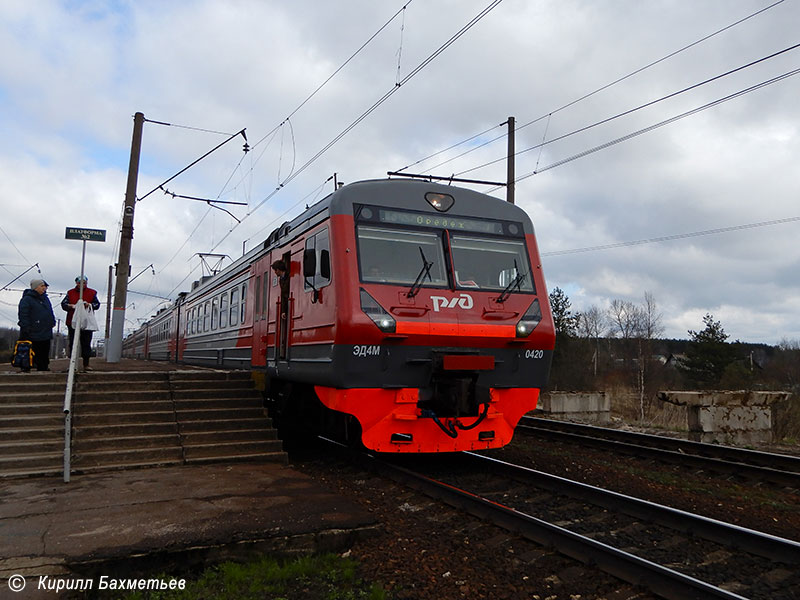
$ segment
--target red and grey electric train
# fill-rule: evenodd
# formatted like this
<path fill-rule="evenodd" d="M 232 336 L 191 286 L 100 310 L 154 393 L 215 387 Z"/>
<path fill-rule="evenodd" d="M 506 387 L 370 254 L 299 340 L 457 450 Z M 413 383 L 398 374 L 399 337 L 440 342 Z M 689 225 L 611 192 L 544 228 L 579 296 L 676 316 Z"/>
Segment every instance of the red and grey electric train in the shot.
<path fill-rule="evenodd" d="M 401 453 L 446 452 L 502 447 L 510 441 L 520 416 L 536 407 L 539 391 L 547 382 L 555 339 L 555 332 L 532 222 L 520 207 L 475 191 L 416 180 L 388 179 L 347 184 L 271 233 L 265 242 L 219 273 L 202 279 L 123 342 L 124 356 L 226 368 L 251 369 L 276 416 L 342 428 L 373 451 Z M 280 259 L 289 267 L 287 295 L 269 265 Z"/>

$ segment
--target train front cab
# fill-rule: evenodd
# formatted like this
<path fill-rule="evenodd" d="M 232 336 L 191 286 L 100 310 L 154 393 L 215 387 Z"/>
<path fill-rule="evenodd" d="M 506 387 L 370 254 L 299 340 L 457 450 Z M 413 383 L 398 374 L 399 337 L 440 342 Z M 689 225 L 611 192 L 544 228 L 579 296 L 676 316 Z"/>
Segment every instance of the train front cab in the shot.
<path fill-rule="evenodd" d="M 364 446 L 380 452 L 437 452 L 499 448 L 510 442 L 520 417 L 536 407 L 540 388 L 546 384 L 555 340 L 554 328 L 532 224 L 521 208 L 473 191 L 413 181 L 355 183 L 338 192 L 330 204 L 332 284 L 324 301 L 300 306 L 303 316 L 328 315 L 334 340 L 329 346 L 308 321 L 301 335 L 295 332 L 291 352 L 302 351 L 305 363 L 295 363 L 295 377 L 312 382 L 318 399 L 328 408 L 357 418 Z M 303 255 L 298 247 L 296 269 L 302 274 Z M 443 212 L 435 205 L 440 200 L 449 205 Z M 315 374 L 304 379 L 303 368 Z"/>

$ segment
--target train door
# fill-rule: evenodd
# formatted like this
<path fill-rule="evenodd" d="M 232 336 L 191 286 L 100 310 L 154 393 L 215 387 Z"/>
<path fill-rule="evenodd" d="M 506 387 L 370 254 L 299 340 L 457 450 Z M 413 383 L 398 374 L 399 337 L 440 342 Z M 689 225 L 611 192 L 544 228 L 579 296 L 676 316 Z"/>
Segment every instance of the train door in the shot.
<path fill-rule="evenodd" d="M 291 276 L 291 253 L 288 251 L 283 254 L 281 259 L 286 267 L 286 271 L 284 275 L 277 278 L 278 287 L 276 291 L 279 292 L 276 300 L 278 305 L 278 333 L 277 340 L 278 344 L 276 354 L 279 360 L 286 360 L 289 342 L 291 318 L 290 286 Z"/>
<path fill-rule="evenodd" d="M 251 277 L 251 287 L 253 291 L 253 343 L 252 364 L 258 366 L 266 365 L 274 361 L 272 350 L 274 343 L 270 338 L 275 333 L 270 329 L 269 309 L 270 305 L 269 298 L 270 283 L 272 275 L 268 258 L 264 258 L 255 263 Z"/>

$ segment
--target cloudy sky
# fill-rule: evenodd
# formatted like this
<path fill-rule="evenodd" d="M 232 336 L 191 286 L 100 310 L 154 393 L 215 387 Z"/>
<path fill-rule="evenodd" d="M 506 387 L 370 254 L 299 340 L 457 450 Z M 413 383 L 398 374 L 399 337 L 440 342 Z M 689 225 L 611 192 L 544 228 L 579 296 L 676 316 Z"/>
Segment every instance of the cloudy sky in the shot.
<path fill-rule="evenodd" d="M 800 47 L 800 10 L 797 0 L 410 0 L 281 1 L 273 0 L 3 0 L 0 4 L 0 282 L 0 326 L 14 326 L 19 295 L 39 268 L 56 303 L 80 271 L 81 243 L 63 239 L 66 226 L 106 229 L 106 243 L 87 243 L 86 272 L 105 303 L 109 265 L 117 262 L 120 224 L 135 111 L 146 115 L 136 210 L 126 330 L 136 326 L 204 273 L 203 252 L 236 258 L 262 241 L 272 229 L 333 189 L 332 175 L 345 182 L 384 177 L 391 169 L 504 182 L 507 117 L 516 118 L 516 201 L 534 220 L 548 286 L 565 289 L 575 311 L 607 307 L 614 298 L 641 304 L 646 291 L 655 297 L 667 337 L 686 337 L 711 312 L 733 340 L 773 343 L 800 339 L 800 131 Z M 216 205 L 150 192 L 199 157 L 245 128 L 249 153 L 240 135 L 163 187 L 177 195 L 242 203 Z M 505 190 L 477 186 L 505 198 Z"/>

